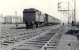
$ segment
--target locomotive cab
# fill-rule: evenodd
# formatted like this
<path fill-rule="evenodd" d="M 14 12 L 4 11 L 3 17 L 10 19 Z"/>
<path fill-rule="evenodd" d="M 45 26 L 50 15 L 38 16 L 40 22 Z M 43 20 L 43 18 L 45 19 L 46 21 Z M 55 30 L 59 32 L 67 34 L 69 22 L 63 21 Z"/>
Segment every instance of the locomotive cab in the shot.
<path fill-rule="evenodd" d="M 29 10 L 30 9 L 24 9 L 23 14 L 23 20 L 26 25 L 27 28 L 29 28 L 33 26 L 34 22 L 35 15 L 35 11 L 33 9 Z"/>

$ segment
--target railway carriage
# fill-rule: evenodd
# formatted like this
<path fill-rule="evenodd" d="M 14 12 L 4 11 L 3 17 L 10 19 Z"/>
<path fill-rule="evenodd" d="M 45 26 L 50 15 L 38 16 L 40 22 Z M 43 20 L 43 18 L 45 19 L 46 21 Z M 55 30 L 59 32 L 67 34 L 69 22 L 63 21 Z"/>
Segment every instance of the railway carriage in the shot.
<path fill-rule="evenodd" d="M 50 25 L 54 25 L 60 23 L 60 20 L 50 15 L 49 14 L 47 20 L 48 18 L 48 24 Z"/>

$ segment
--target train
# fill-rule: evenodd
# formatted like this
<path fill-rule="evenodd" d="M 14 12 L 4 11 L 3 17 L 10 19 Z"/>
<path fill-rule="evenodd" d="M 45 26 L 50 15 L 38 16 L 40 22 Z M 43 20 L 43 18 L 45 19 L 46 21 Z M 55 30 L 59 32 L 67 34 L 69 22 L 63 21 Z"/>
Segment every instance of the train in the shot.
<path fill-rule="evenodd" d="M 52 16 L 47 14 L 48 13 L 43 13 L 40 11 L 34 8 L 30 8 L 28 9 L 24 9 L 23 12 L 23 20 L 27 28 L 39 27 L 40 26 L 50 25 L 59 24 L 61 21 L 58 19 Z"/>

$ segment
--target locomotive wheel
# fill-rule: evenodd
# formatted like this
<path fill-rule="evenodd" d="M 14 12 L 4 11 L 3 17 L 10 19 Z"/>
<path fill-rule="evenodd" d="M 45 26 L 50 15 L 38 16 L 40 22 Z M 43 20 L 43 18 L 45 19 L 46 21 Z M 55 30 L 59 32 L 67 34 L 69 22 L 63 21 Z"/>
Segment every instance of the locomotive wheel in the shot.
<path fill-rule="evenodd" d="M 26 29 L 28 29 L 32 27 L 33 26 L 26 25 Z"/>
<path fill-rule="evenodd" d="M 37 29 L 38 28 L 38 24 L 36 24 Z"/>
<path fill-rule="evenodd" d="M 39 27 L 39 24 L 37 24 L 36 27 Z"/>

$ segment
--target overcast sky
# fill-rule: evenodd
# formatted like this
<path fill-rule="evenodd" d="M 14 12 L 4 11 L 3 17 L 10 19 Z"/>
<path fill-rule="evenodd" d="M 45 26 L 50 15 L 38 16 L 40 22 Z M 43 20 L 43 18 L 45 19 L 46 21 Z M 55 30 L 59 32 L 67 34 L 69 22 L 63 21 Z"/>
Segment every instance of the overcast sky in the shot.
<path fill-rule="evenodd" d="M 23 9 L 25 9 L 26 8 L 27 9 L 27 8 L 35 8 L 45 13 L 45 12 L 55 17 L 61 19 L 62 21 L 67 21 L 67 17 L 62 15 L 63 14 L 58 12 L 57 10 L 59 9 L 57 9 L 57 3 L 58 3 L 58 0 L 0 0 L 0 14 L 3 14 L 3 15 L 15 15 L 15 11 L 17 11 L 17 14 L 18 16 L 22 16 L 22 11 L 23 11 Z M 79 11 L 79 6 L 78 6 L 79 4 L 78 4 L 79 1 L 77 0 L 77 21 L 79 19 L 78 15 L 79 15 L 78 11 Z M 62 1 L 65 1 L 65 0 L 62 0 Z M 71 2 L 72 0 L 70 0 Z M 68 1 L 66 0 L 66 1 Z"/>

